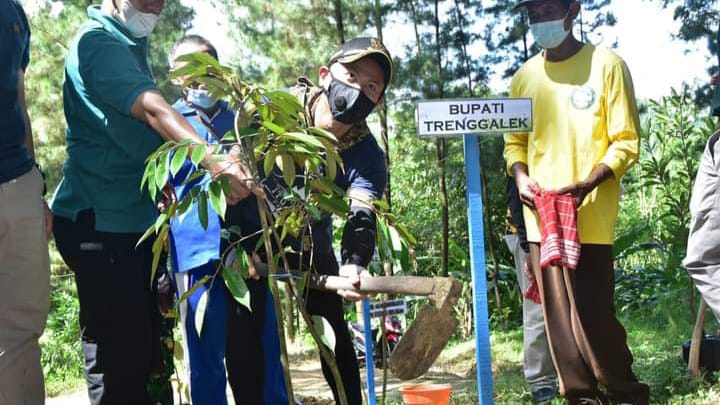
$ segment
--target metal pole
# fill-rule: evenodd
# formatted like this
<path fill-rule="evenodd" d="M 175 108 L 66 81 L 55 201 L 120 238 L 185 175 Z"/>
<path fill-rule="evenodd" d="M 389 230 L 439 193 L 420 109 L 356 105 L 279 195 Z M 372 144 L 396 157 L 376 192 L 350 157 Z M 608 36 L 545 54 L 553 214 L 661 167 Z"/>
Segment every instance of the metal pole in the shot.
<path fill-rule="evenodd" d="M 464 135 L 465 166 L 467 189 L 468 220 L 472 277 L 476 348 L 477 380 L 479 405 L 493 405 L 493 388 L 487 300 L 487 287 L 485 265 L 484 229 L 481 172 L 478 135 Z"/>
<path fill-rule="evenodd" d="M 367 298 L 362 301 L 363 307 L 363 324 L 365 340 L 365 355 L 366 371 L 368 395 L 368 405 L 376 405 L 375 379 L 374 364 L 374 345 L 372 331 L 371 318 L 369 301 Z"/>

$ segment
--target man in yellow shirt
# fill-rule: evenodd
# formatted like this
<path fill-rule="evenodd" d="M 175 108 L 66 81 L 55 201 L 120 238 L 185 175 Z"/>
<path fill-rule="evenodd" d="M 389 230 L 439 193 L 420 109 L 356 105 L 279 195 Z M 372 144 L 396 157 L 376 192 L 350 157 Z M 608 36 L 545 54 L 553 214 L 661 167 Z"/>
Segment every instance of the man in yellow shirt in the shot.
<path fill-rule="evenodd" d="M 631 369 L 633 358 L 627 346 L 625 330 L 615 316 L 613 301 L 614 277 L 612 245 L 618 210 L 621 176 L 638 158 L 640 127 L 631 76 L 623 60 L 610 50 L 579 42 L 572 33 L 572 25 L 581 8 L 578 0 L 522 0 L 515 8 L 526 8 L 533 38 L 545 50 L 526 62 L 512 78 L 511 97 L 533 99 L 534 127 L 532 132 L 505 135 L 505 157 L 509 170 L 514 177 L 522 200 L 530 250 L 530 263 L 539 285 L 546 317 L 546 330 L 562 393 L 570 404 L 605 404 L 608 398 L 619 403 L 642 405 L 648 404 L 649 387 L 638 382 Z M 553 266 L 540 270 L 540 225 L 534 203 L 534 196 L 537 189 L 549 190 L 575 197 L 578 205 L 578 229 L 582 255 L 575 271 Z M 598 389 L 598 384 L 606 388 L 605 394 Z"/>

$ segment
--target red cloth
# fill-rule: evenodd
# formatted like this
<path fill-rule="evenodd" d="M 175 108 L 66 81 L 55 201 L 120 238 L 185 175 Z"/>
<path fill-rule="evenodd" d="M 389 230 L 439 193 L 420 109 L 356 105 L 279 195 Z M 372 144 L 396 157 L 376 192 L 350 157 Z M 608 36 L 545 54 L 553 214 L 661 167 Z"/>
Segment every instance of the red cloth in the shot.
<path fill-rule="evenodd" d="M 540 255 L 540 265 L 541 269 L 554 265 L 573 270 L 577 268 L 580 256 L 580 245 L 577 228 L 577 209 L 575 197 L 556 194 L 552 192 L 541 191 L 535 194 L 534 200 L 537 212 L 540 218 L 541 230 Z M 523 296 L 540 304 L 540 296 L 537 281 L 531 273 L 527 272 L 532 283 Z"/>

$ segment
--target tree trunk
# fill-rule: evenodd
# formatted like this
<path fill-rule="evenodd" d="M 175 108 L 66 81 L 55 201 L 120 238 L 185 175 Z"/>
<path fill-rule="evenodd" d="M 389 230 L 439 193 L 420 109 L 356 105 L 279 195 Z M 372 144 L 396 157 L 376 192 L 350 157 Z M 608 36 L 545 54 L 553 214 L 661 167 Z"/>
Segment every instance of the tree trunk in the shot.
<path fill-rule="evenodd" d="M 390 208 L 392 207 L 391 190 L 390 159 L 389 134 L 388 132 L 387 109 L 386 104 L 383 104 L 382 108 L 378 110 L 381 128 L 381 140 L 383 148 L 385 152 L 385 161 L 388 172 L 386 189 L 385 190 L 385 198 Z M 383 23 L 381 1 L 379 0 L 374 0 L 375 16 L 376 34 L 381 43 L 384 43 L 383 32 Z M 386 269 L 386 275 L 392 275 L 392 264 L 390 264 L 390 274 L 388 274 Z"/>
<path fill-rule="evenodd" d="M 490 274 L 492 284 L 495 297 L 495 301 L 497 310 L 500 310 L 502 302 L 498 284 L 499 277 L 498 276 L 499 272 L 498 259 L 496 255 L 496 251 L 494 245 L 493 232 L 490 208 L 490 202 L 487 190 L 488 181 L 487 179 L 486 170 L 481 170 L 482 187 L 484 219 L 485 235 L 489 235 L 485 239 L 493 270 Z M 480 148 L 479 154 L 482 156 L 482 149 Z"/>
<path fill-rule="evenodd" d="M 461 56 L 462 56 L 466 71 L 468 83 L 468 88 L 469 94 L 472 98 L 474 95 L 472 76 L 472 73 L 470 65 L 470 60 L 469 55 L 467 49 L 467 44 L 465 40 L 465 24 L 463 14 L 460 9 L 460 4 L 459 0 L 455 0 L 455 7 L 456 17 L 458 25 L 458 29 L 460 33 L 461 41 Z"/>
<path fill-rule="evenodd" d="M 345 41 L 345 37 L 343 20 L 342 11 L 342 0 L 334 0 L 333 2 L 334 6 L 334 10 L 336 23 L 336 27 L 339 44 L 343 44 Z"/>
<path fill-rule="evenodd" d="M 441 206 L 442 235 L 441 260 L 440 276 L 447 277 L 449 270 L 449 214 L 446 181 L 446 175 L 447 141 L 444 137 L 436 140 L 436 160 L 439 172 L 439 194 Z M 434 0 L 434 7 L 435 44 L 436 54 L 436 62 L 438 70 L 437 82 L 438 96 L 441 100 L 444 96 L 444 91 L 442 59 L 440 40 L 439 0 Z"/>
<path fill-rule="evenodd" d="M 411 8 L 411 16 L 412 16 L 414 32 L 417 46 L 418 56 L 420 56 L 421 52 L 421 42 L 418 25 L 418 18 L 414 0 L 409 0 L 409 4 Z"/>
<path fill-rule="evenodd" d="M 286 299 L 284 303 L 285 303 L 285 310 L 287 330 L 288 339 L 294 343 L 296 339 L 296 327 L 295 316 L 296 314 L 295 307 L 292 300 L 292 293 L 288 284 L 285 284 L 284 287 Z"/>
<path fill-rule="evenodd" d="M 444 138 L 438 138 L 436 141 L 436 160 L 438 167 L 439 189 L 440 204 L 441 208 L 442 230 L 441 263 L 440 276 L 444 277 L 448 277 L 449 243 L 449 214 L 446 181 L 446 172 L 445 168 L 446 160 L 446 152 L 447 140 Z"/>

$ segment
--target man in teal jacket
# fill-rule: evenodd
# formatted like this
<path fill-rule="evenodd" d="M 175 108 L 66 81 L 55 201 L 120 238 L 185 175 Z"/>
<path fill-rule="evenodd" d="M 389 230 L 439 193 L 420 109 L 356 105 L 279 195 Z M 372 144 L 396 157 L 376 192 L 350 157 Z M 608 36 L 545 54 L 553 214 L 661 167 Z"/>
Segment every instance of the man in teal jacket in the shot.
<path fill-rule="evenodd" d="M 66 60 L 64 96 L 68 158 L 63 167 L 64 177 L 56 192 L 52 206 L 56 224 L 55 235 L 59 251 L 75 275 L 78 290 L 86 377 L 92 405 L 121 404 L 151 405 L 146 388 L 152 365 L 157 361 L 159 317 L 155 292 L 151 287 L 150 272 L 152 259 L 151 240 L 136 246 L 141 235 L 154 221 L 157 215 L 155 203 L 140 188 L 145 158 L 166 140 L 180 141 L 188 138 L 199 144 L 206 144 L 185 119 L 166 103 L 157 89 L 147 61 L 147 41 L 164 6 L 164 0 L 105 0 L 101 5 L 88 8 L 89 20 L 82 26 L 72 43 Z M 227 156 L 212 157 L 209 153 L 202 164 L 214 175 L 226 175 L 232 188 L 228 201 L 232 204 L 249 195 L 253 186 L 246 183 L 246 170 Z"/>

